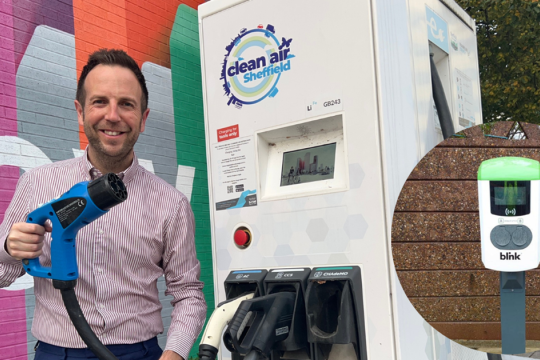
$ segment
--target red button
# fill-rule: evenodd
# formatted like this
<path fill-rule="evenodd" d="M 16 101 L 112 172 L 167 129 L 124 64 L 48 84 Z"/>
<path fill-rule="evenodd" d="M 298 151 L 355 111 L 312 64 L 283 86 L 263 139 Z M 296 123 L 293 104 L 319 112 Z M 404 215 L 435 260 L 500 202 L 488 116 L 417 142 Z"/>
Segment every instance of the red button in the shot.
<path fill-rule="evenodd" d="M 234 239 L 235 243 L 239 246 L 244 246 L 249 243 L 250 237 L 250 236 L 247 231 L 241 229 L 237 229 L 234 235 Z"/>

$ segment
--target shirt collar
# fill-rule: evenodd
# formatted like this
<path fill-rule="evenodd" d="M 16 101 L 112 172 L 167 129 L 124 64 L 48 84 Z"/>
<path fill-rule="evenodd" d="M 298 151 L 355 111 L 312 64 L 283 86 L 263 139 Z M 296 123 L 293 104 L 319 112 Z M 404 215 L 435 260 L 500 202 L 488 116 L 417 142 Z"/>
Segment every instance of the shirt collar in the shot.
<path fill-rule="evenodd" d="M 99 177 L 103 175 L 99 170 L 92 165 L 88 158 L 88 146 L 87 146 L 81 159 L 81 163 L 85 176 L 88 181 L 94 180 Z M 136 172 L 139 165 L 138 159 L 135 153 L 131 164 L 128 168 L 121 172 L 117 174 L 124 183 L 128 182 L 134 177 Z"/>

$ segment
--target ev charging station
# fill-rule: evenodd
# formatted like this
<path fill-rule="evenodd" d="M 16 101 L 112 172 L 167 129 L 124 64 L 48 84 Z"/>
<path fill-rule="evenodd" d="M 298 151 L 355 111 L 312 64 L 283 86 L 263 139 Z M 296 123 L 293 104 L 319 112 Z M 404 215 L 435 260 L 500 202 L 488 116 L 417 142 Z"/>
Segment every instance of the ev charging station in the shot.
<path fill-rule="evenodd" d="M 225 332 L 225 342 L 218 351 L 222 359 L 249 359 L 251 347 L 264 348 L 266 357 L 298 359 L 440 359 L 437 348 L 442 336 L 427 328 L 402 291 L 394 271 L 390 245 L 390 232 L 394 205 L 407 176 L 426 153 L 443 140 L 431 94 L 430 50 L 433 55 L 445 92 L 456 132 L 481 122 L 480 90 L 474 21 L 451 0 L 336 0 L 212 0 L 198 7 L 209 184 L 216 304 L 250 292 L 254 298 L 242 302 Z M 278 303 L 289 323 L 273 329 L 260 346 L 251 331 L 264 325 L 261 317 L 247 314 L 264 312 L 269 301 Z M 442 338 L 444 359 L 451 353 L 451 345 Z M 305 339 L 295 333 L 291 325 L 305 330 Z M 486 359 L 475 353 L 468 359 Z M 270 349 L 267 341 L 278 341 Z"/>
<path fill-rule="evenodd" d="M 525 353 L 525 271 L 537 268 L 540 263 L 539 231 L 540 163 L 531 159 L 515 157 L 502 157 L 484 161 L 478 169 L 478 184 L 482 261 L 485 267 L 500 272 L 501 322 L 502 354 L 518 354 Z"/>

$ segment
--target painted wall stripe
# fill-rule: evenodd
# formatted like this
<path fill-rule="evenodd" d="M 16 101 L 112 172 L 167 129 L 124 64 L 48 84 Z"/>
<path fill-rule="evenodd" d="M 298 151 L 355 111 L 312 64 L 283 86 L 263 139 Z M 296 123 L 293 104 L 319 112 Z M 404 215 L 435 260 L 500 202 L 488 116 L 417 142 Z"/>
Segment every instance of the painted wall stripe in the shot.
<path fill-rule="evenodd" d="M 191 203 L 196 222 L 196 240 L 197 254 L 201 264 L 201 280 L 205 282 L 204 292 L 208 307 L 208 318 L 215 307 L 214 297 L 213 268 L 211 245 L 210 220 L 208 192 L 208 183 L 206 167 L 206 156 L 201 72 L 200 63 L 197 11 L 185 5 L 179 5 L 170 39 L 171 66 L 174 104 L 175 125 L 177 148 L 177 157 L 179 165 L 195 168 L 193 183 L 193 191 L 191 197 Z M 191 352 L 191 356 L 196 356 L 198 347 L 194 346 Z M 200 336 L 196 343 L 200 343 Z"/>

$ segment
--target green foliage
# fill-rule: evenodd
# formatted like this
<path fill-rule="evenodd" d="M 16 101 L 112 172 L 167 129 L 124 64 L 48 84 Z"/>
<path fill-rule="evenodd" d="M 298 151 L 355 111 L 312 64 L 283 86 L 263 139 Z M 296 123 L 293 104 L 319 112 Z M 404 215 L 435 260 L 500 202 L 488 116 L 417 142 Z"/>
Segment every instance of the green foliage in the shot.
<path fill-rule="evenodd" d="M 484 134 L 490 134 L 491 132 L 493 123 L 489 122 L 490 123 L 485 123 L 480 125 L 481 128 Z"/>
<path fill-rule="evenodd" d="M 480 74 L 482 94 L 482 105 L 484 122 L 507 120 L 524 121 L 531 123 L 540 123 L 540 5 L 539 0 L 455 0 L 476 21 Z"/>

